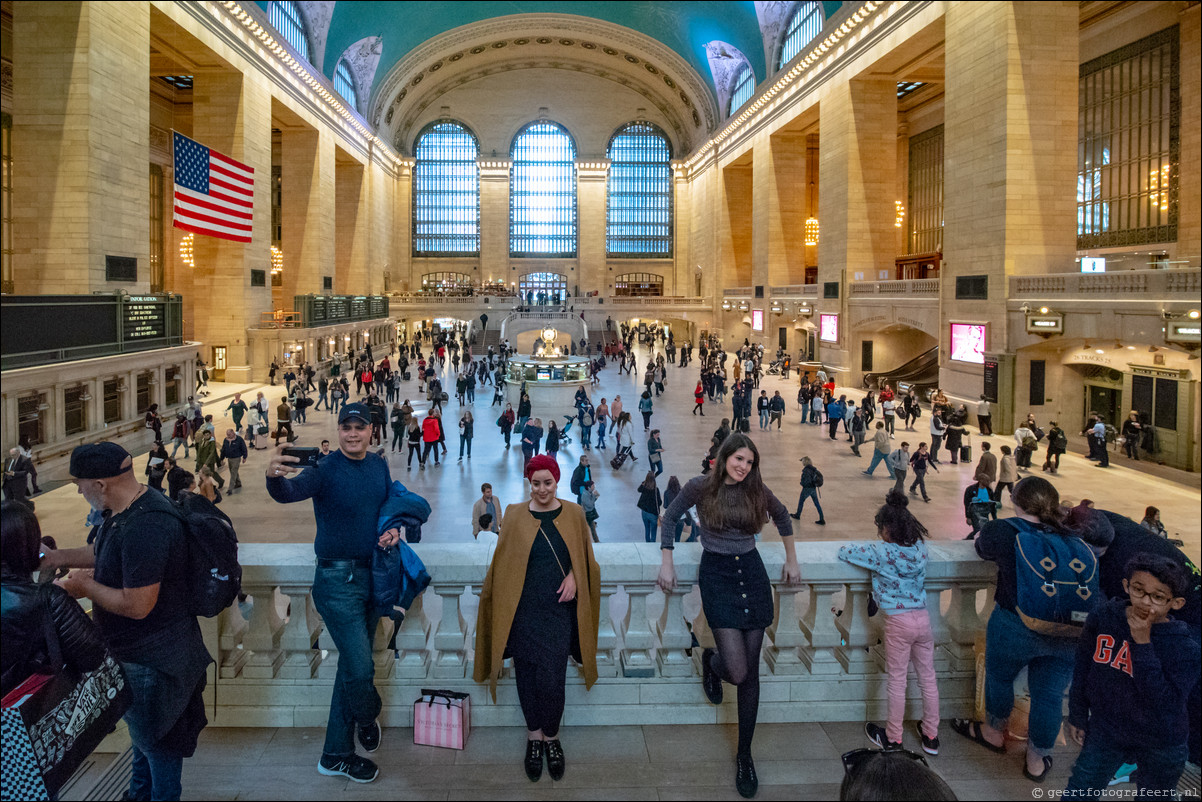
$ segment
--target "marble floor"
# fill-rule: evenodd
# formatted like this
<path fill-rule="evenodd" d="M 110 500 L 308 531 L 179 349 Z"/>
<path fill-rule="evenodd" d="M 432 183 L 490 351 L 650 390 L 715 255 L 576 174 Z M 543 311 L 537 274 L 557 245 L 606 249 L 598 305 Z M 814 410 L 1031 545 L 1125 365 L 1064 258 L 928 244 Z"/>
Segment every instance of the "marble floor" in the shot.
<path fill-rule="evenodd" d="M 810 456 L 826 478 L 821 493 L 827 526 L 817 526 L 812 506 L 793 524 L 796 536 L 809 540 L 854 540 L 874 537 L 872 518 L 890 484 L 881 465 L 873 479 L 862 475 L 872 451 L 870 442 L 862 450 L 863 458 L 853 456 L 843 435 L 831 442 L 821 427 L 802 425 L 796 403 L 797 375 L 788 380 L 766 376 L 761 385 L 770 394 L 779 389 L 788 403 L 782 429 L 761 431 L 753 418 L 751 434 L 761 452 L 764 481 L 792 509 L 796 506 L 801 456 Z M 477 420 L 472 459 L 459 462 L 456 423 L 461 411 L 453 398 L 446 408 L 449 453 L 442 466 L 408 470 L 401 455 L 389 454 L 392 475 L 431 501 L 433 518 L 424 529 L 425 540 L 468 542 L 471 538 L 470 505 L 479 495 L 480 484 L 489 481 L 504 504 L 514 503 L 525 494 L 518 437 L 507 451 L 494 421 L 500 409 L 489 406 L 493 390 L 485 386 L 471 407 Z M 1168 532 L 1184 540 L 1186 552 L 1197 562 L 1202 545 L 1197 475 L 1178 473 L 1180 481 L 1127 468 L 1124 456 L 1113 454 L 1111 470 L 1100 469 L 1077 454 L 1067 454 L 1054 481 L 1065 499 L 1093 498 L 1098 505 L 1140 519 L 1147 504 L 1159 505 Z M 698 369 L 695 363 L 682 370 L 670 365 L 666 393 L 655 401 L 652 426 L 662 430 L 665 470 L 659 484 L 662 490 L 673 473 L 684 482 L 696 474 L 712 434 L 731 406 L 707 404 L 704 418 L 691 414 Z M 245 489 L 222 502 L 244 542 L 306 542 L 314 536 L 311 504 L 278 505 L 268 497 L 261 478 L 268 451 L 257 451 L 242 470 Z M 606 541 L 638 541 L 643 535 L 635 490 L 647 472 L 645 441 L 635 441 L 638 461 L 614 472 L 607 463 L 614 451 L 612 435 L 607 450 L 593 449 L 594 477 L 600 492 L 598 534 Z M 935 539 L 958 539 L 967 533 L 961 500 L 964 487 L 971 482 L 972 467 L 944 463 L 939 473 L 928 474 L 929 505 L 914 497 L 914 511 Z M 86 504 L 68 482 L 35 498 L 43 528 L 63 546 L 78 545 L 85 537 Z M 641 381 L 610 366 L 602 374 L 601 385 L 590 392 L 594 402 L 619 396 L 636 421 Z M 213 384 L 204 409 L 215 416 L 219 433 L 231 424 L 224 411 L 235 389 L 253 398 L 254 386 Z M 302 445 L 316 445 L 325 437 L 336 442 L 335 419 L 323 411 L 309 413 L 309 422 L 296 427 Z M 567 480 L 581 453 L 578 440 L 560 451 L 562 497 L 570 497 Z M 914 432 L 898 431 L 895 443 L 929 440 L 925 414 Z M 50 487 L 65 478 L 65 466 L 44 466 L 42 478 Z M 126 444 L 136 456 L 149 450 L 148 433 L 138 432 Z M 408 395 L 420 413 L 429 407 L 413 381 Z M 1013 442 L 1010 436 L 993 436 L 993 450 Z M 264 387 L 270 401 L 275 404 L 283 388 Z M 778 538 L 771 524 L 764 530 L 764 540 Z M 971 436 L 975 456 L 979 456 L 981 437 Z M 453 385 L 449 362 L 443 385 Z M 848 389 L 850 397 L 859 399 L 863 391 Z M 144 457 L 136 461 L 138 472 L 146 465 Z"/>

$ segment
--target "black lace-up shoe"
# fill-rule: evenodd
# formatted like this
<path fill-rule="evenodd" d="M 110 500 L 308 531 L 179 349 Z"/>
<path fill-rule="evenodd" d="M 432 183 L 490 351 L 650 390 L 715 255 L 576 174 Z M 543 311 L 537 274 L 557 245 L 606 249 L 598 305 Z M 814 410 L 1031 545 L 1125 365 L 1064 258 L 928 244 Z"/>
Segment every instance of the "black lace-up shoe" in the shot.
<path fill-rule="evenodd" d="M 369 753 L 375 753 L 380 746 L 382 735 L 382 731 L 378 718 L 367 725 L 361 725 L 356 727 L 359 742 L 363 749 Z"/>
<path fill-rule="evenodd" d="M 713 669 L 711 663 L 711 659 L 716 650 L 707 648 L 703 650 L 701 658 L 703 690 L 709 702 L 715 705 L 721 704 L 723 699 L 723 689 L 721 679 Z"/>
<path fill-rule="evenodd" d="M 560 741 L 556 739 L 545 741 L 545 752 L 548 772 L 552 780 L 558 781 L 562 779 L 564 775 L 566 767 L 566 763 L 565 756 Z"/>
<path fill-rule="evenodd" d="M 338 757 L 323 755 L 319 762 L 318 771 L 322 774 L 328 776 L 342 776 L 359 783 L 369 783 L 375 780 L 378 775 L 378 768 L 374 762 L 366 758 L 353 754 L 346 757 Z"/>
<path fill-rule="evenodd" d="M 527 745 L 524 762 L 524 766 L 527 776 L 532 782 L 536 782 L 541 778 L 543 769 L 544 747 L 544 742 L 540 740 L 528 740 Z"/>
<path fill-rule="evenodd" d="M 746 755 L 736 755 L 736 761 L 737 765 L 735 782 L 738 793 L 745 798 L 752 798 L 756 795 L 758 788 L 758 779 L 752 758 L 749 753 Z"/>

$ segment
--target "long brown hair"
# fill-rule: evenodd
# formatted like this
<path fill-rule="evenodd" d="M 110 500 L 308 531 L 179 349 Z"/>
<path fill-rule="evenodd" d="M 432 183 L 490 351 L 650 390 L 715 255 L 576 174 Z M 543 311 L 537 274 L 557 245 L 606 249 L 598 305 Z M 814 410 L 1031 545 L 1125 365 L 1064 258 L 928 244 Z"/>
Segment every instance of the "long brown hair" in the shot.
<path fill-rule="evenodd" d="M 1065 509 L 1061 506 L 1058 492 L 1052 483 L 1042 477 L 1026 476 L 1014 485 L 1012 498 L 1014 505 L 1022 511 L 1035 516 L 1044 524 L 1058 532 L 1066 533 L 1065 518 Z"/>
<path fill-rule="evenodd" d="M 716 531 L 734 529 L 750 535 L 759 532 L 767 519 L 766 494 L 759 469 L 760 455 L 753 441 L 745 434 L 736 432 L 728 435 L 719 446 L 711 471 L 707 476 L 703 501 L 698 506 L 699 515 L 707 528 Z M 727 485 L 726 463 L 729 457 L 741 448 L 748 448 L 753 454 L 752 468 L 742 482 Z"/>

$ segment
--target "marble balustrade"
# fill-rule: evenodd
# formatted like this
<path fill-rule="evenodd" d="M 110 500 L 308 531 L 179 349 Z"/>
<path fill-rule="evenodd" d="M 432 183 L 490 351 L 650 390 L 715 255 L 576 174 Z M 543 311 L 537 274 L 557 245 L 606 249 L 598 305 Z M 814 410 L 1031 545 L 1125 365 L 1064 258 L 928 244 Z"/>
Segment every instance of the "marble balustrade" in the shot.
<path fill-rule="evenodd" d="M 713 643 L 695 588 L 700 550 L 696 544 L 679 544 L 675 556 L 680 587 L 669 595 L 655 587 L 661 557 L 656 544 L 606 543 L 595 546 L 603 583 L 597 654 L 599 681 L 586 693 L 579 667 L 569 663 L 566 725 L 734 722 L 733 691 L 720 707 L 707 704 L 700 687 L 700 649 L 691 649 L 693 635 L 703 646 Z M 309 544 L 242 544 L 241 553 L 247 602 L 201 623 L 216 663 L 207 693 L 212 724 L 223 726 L 324 726 L 338 655 L 312 604 L 313 551 Z M 868 572 L 837 560 L 838 542 L 797 543 L 802 582 L 792 586 L 779 582 L 785 553 L 778 542 L 759 546 L 775 589 L 776 619 L 766 635 L 761 672 L 761 721 L 830 721 L 884 716 L 886 699 L 883 647 L 879 644 L 881 617 L 867 615 L 871 584 Z M 475 614 L 491 554 L 485 545 L 424 543 L 415 545 L 434 581 L 396 630 L 390 619 L 380 623 L 375 640 L 376 682 L 384 701 L 382 720 L 388 726 L 409 726 L 413 703 L 422 688 L 448 688 L 472 693 L 474 725 L 519 725 L 522 720 L 509 667 L 493 702 L 486 687 L 472 681 Z M 992 606 L 994 567 L 978 559 L 969 542 L 931 542 L 927 589 L 944 717 L 970 714 L 973 705 L 976 643 Z M 919 697 L 912 676 L 909 692 L 916 716 Z"/>

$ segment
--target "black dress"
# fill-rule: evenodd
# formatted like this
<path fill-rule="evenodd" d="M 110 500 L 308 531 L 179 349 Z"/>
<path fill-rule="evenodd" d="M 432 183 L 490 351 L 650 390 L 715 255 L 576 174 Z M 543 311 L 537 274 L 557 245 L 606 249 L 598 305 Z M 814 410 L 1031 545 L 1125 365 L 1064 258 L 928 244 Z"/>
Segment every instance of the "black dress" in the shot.
<path fill-rule="evenodd" d="M 562 511 L 562 507 L 548 512 L 529 511 L 540 523 L 541 532 L 537 534 L 531 548 L 521 597 L 511 626 L 506 652 L 507 656 L 533 661 L 549 658 L 564 660 L 573 648 L 573 635 L 576 619 L 576 599 L 566 603 L 559 602 L 557 590 L 572 567 L 569 551 L 554 523 Z"/>

